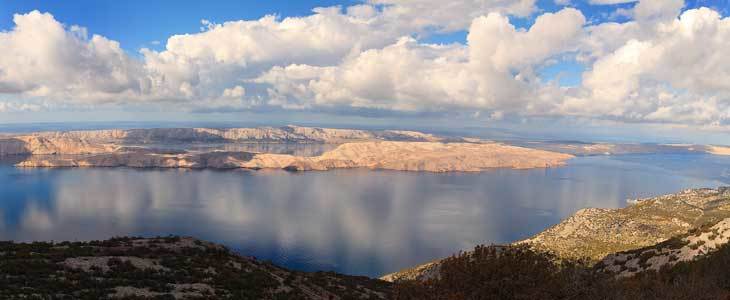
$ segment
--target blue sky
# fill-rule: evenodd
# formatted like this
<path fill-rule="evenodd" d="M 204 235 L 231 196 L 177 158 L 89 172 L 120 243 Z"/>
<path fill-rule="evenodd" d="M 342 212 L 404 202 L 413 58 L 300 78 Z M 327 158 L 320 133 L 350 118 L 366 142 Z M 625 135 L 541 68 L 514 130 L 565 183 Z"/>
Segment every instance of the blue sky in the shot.
<path fill-rule="evenodd" d="M 450 8 L 437 0 L 309 1 L 90 1 L 3 0 L 0 6 L 0 43 L 5 35 L 6 59 L 0 58 L 0 123 L 89 120 L 94 121 L 241 121 L 283 123 L 317 118 L 355 124 L 442 124 L 446 127 L 498 126 L 526 131 L 567 126 L 588 136 L 599 127 L 612 127 L 605 132 L 647 133 L 659 128 L 668 139 L 677 131 L 679 141 L 692 135 L 685 132 L 706 132 L 708 136 L 724 138 L 730 126 L 730 86 L 702 78 L 724 78 L 725 58 L 717 56 L 715 65 L 705 66 L 702 60 L 728 49 L 721 31 L 697 31 L 692 40 L 672 40 L 679 35 L 663 33 L 655 28 L 681 29 L 673 24 L 686 12 L 698 14 L 713 26 L 726 26 L 712 15 L 728 16 L 730 0 L 643 0 L 639 2 L 615 0 L 537 0 L 528 8 L 518 6 L 530 0 L 481 1 L 469 0 L 449 2 Z M 624 63 L 637 50 L 660 58 L 649 66 L 644 58 L 616 70 L 609 68 L 618 61 Z M 661 17 L 638 20 L 635 12 L 642 6 Z M 487 65 L 478 63 L 476 48 L 490 51 Z M 694 74 L 695 81 L 666 77 L 666 73 Z M 340 6 L 339 12 L 312 11 L 318 7 Z M 60 27 L 68 35 L 41 37 Z M 170 36 L 183 35 L 171 49 L 166 43 Z M 13 21 L 14 14 L 23 17 L 26 31 Z M 551 20 L 532 32 L 536 21 L 544 17 Z M 79 36 L 72 25 L 84 27 L 89 36 Z M 676 46 L 674 58 L 658 50 Z M 518 30 L 497 31 L 502 21 Z M 267 15 L 277 15 L 277 21 L 256 21 Z M 485 17 L 493 12 L 505 17 L 506 21 Z M 472 46 L 466 43 L 470 34 L 479 39 Z M 599 1 L 626 2 L 596 6 Z M 375 11 L 349 10 L 365 6 Z M 403 40 L 404 35 L 416 38 L 412 43 Z M 29 47 L 28 37 L 40 44 Z M 222 24 L 242 20 L 251 22 L 238 24 Z M 122 53 L 112 50 L 118 41 Z M 217 25 L 207 28 L 202 19 Z M 280 21 L 291 17 L 294 22 L 286 24 Z M 717 43 L 701 49 L 708 40 Z M 93 42 L 92 34 L 104 38 Z M 450 45 L 433 49 L 432 44 Z"/>
<path fill-rule="evenodd" d="M 134 52 L 143 47 L 154 47 L 151 42 L 156 41 L 165 42 L 168 37 L 175 34 L 199 32 L 201 25 L 201 20 L 205 19 L 219 23 L 227 21 L 259 18 L 265 15 L 296 16 L 309 15 L 313 7 L 339 5 L 347 5 L 353 1 L 318 0 L 304 1 L 288 1 L 274 0 L 270 1 L 236 0 L 212 1 L 172 0 L 152 0 L 105 1 L 91 0 L 57 1 L 27 0 L 4 0 L 0 6 L 0 28 L 8 30 L 13 27 L 12 16 L 17 13 L 25 13 L 35 10 L 52 13 L 60 21 L 66 24 L 77 24 L 88 28 L 92 32 L 119 41 L 126 50 Z"/>
<path fill-rule="evenodd" d="M 101 35 L 120 42 L 121 46 L 132 55 L 138 55 L 140 48 L 163 49 L 168 37 L 177 34 L 200 32 L 201 20 L 208 20 L 215 23 L 223 23 L 227 21 L 258 19 L 266 15 L 276 15 L 281 17 L 304 16 L 311 14 L 312 9 L 316 7 L 339 6 L 346 7 L 363 1 L 322 0 L 290 1 L 273 0 L 264 2 L 248 0 L 199 1 L 187 0 L 179 1 L 169 0 L 147 1 L 140 0 L 114 1 L 79 0 L 73 1 L 13 0 L 5 0 L 0 7 L 0 29 L 8 30 L 13 27 L 13 15 L 37 10 L 52 13 L 58 21 L 68 25 L 72 24 L 86 27 L 92 33 Z M 543 68 L 540 73 L 545 81 L 556 80 L 562 85 L 571 86 L 580 84 L 580 75 L 585 68 L 574 61 L 568 60 Z M 574 6 L 582 11 L 587 19 L 599 22 L 606 21 L 606 16 L 618 8 L 631 8 L 632 3 L 609 5 L 591 5 L 582 1 L 573 1 Z M 423 38 L 424 43 L 466 43 L 467 30 L 460 30 L 446 33 L 433 33 Z M 540 0 L 536 3 L 540 10 L 547 12 L 554 12 L 564 8 L 550 0 Z M 520 28 L 529 28 L 534 22 L 535 17 L 510 17 L 513 25 Z M 626 21 L 626 18 L 619 18 L 611 21 Z"/>
<path fill-rule="evenodd" d="M 322 0 L 290 1 L 273 0 L 269 1 L 237 0 L 204 1 L 184 0 L 180 1 L 170 0 L 147 1 L 143 0 L 113 1 L 80 0 L 70 1 L 16 0 L 4 0 L 0 7 L 0 29 L 9 31 L 13 26 L 12 15 L 37 10 L 51 13 L 62 23 L 84 26 L 91 32 L 119 41 L 122 47 L 132 55 L 138 55 L 140 48 L 163 49 L 168 37 L 177 34 L 200 32 L 201 20 L 208 20 L 218 24 L 228 21 L 257 19 L 267 15 L 276 15 L 281 17 L 304 16 L 311 14 L 312 9 L 316 7 L 339 6 L 346 7 L 363 1 Z M 580 83 L 580 74 L 586 68 L 574 61 L 568 60 L 544 68 L 540 74 L 544 76 L 544 80 L 558 80 L 561 85 L 572 86 Z M 573 0 L 571 4 L 582 11 L 589 21 L 598 23 L 607 21 L 624 22 L 629 21 L 627 17 L 607 18 L 617 9 L 630 9 L 635 3 L 626 3 L 610 5 L 592 5 L 584 0 Z M 423 38 L 424 43 L 466 43 L 467 31 L 461 30 L 447 33 L 434 33 Z M 686 9 L 710 5 L 727 11 L 730 0 L 692 0 L 686 2 Z M 537 5 L 542 12 L 554 12 L 564 8 L 551 0 L 538 0 Z M 512 25 L 521 28 L 528 28 L 534 23 L 535 17 L 511 17 Z"/>
<path fill-rule="evenodd" d="M 314 7 L 340 6 L 345 7 L 364 1 L 320 0 L 292 1 L 273 0 L 269 1 L 237 0 L 202 1 L 184 0 L 180 1 L 168 0 L 146 1 L 141 0 L 113 1 L 80 0 L 72 1 L 11 0 L 4 0 L 0 7 L 0 28 L 7 31 L 13 27 L 12 19 L 14 14 L 25 13 L 35 10 L 52 13 L 57 19 L 65 24 L 75 24 L 89 28 L 91 32 L 119 41 L 126 50 L 134 52 L 143 47 L 154 47 L 153 41 L 165 42 L 168 37 L 175 34 L 192 33 L 199 31 L 201 26 L 200 21 L 204 19 L 219 23 L 228 21 L 257 19 L 266 15 L 275 15 L 283 17 L 309 15 Z M 609 14 L 617 8 L 630 8 L 632 3 L 612 5 L 591 5 L 582 1 L 573 1 L 575 7 L 579 8 L 588 19 L 605 20 L 605 16 Z M 466 31 L 458 31 L 445 34 L 435 34 L 424 40 L 438 43 L 465 42 Z M 538 0 L 537 5 L 542 11 L 553 12 L 563 8 L 550 0 Z M 512 17 L 513 25 L 524 28 L 531 26 L 535 18 L 529 17 Z"/>

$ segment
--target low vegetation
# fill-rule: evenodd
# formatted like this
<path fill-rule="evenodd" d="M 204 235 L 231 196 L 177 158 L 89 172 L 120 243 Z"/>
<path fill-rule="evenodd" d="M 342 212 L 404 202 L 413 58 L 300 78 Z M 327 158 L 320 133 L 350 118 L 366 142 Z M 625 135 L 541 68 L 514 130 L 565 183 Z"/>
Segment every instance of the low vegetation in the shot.
<path fill-rule="evenodd" d="M 592 264 L 587 260 L 561 260 L 556 255 L 523 245 L 503 246 L 478 246 L 473 250 L 442 260 L 436 276 L 425 280 L 406 280 L 389 283 L 364 277 L 347 276 L 329 272 L 306 273 L 287 270 L 268 263 L 234 254 L 222 246 L 188 238 L 166 237 L 162 238 L 117 238 L 104 241 L 49 243 L 44 242 L 26 243 L 0 242 L 0 299 L 315 299 L 421 299 L 425 300 L 476 299 L 625 299 L 730 299 L 730 248 L 727 244 L 707 255 L 654 270 L 639 272 L 630 276 L 620 276 Z M 646 255 L 641 255 L 642 260 L 651 259 Z"/>
<path fill-rule="evenodd" d="M 466 252 L 443 260 L 437 277 L 421 281 L 409 280 L 396 282 L 394 289 L 394 299 L 531 299 L 689 299 L 693 300 L 710 299 L 730 299 L 730 248 L 726 245 L 711 254 L 689 262 L 681 262 L 671 267 L 662 268 L 658 271 L 645 271 L 630 277 L 618 277 L 614 274 L 600 271 L 584 260 L 558 260 L 555 255 L 530 248 L 524 245 L 503 247 L 499 246 L 480 246 L 475 248 L 473 252 Z"/>
<path fill-rule="evenodd" d="M 364 277 L 348 276 L 326 272 L 309 273 L 286 270 L 269 263 L 234 254 L 222 246 L 188 238 L 166 237 L 162 238 L 116 238 L 104 241 L 49 243 L 44 242 L 26 243 L 0 242 L 0 299 L 103 299 L 107 298 L 130 299 L 388 299 L 391 288 L 389 283 Z"/>

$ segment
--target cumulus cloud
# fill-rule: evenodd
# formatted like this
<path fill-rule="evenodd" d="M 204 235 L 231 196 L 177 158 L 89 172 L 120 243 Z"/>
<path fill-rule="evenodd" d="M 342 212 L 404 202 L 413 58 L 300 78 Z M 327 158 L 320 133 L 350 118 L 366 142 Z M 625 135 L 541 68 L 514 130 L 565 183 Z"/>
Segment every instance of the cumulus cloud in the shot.
<path fill-rule="evenodd" d="M 596 60 L 583 76 L 583 84 L 574 95 L 566 96 L 556 114 L 574 114 L 590 116 L 611 116 L 620 119 L 701 124 L 726 124 L 730 118 L 730 71 L 730 59 L 720 50 L 730 48 L 730 19 L 723 18 L 715 11 L 705 8 L 686 10 L 679 18 L 672 18 L 656 24 L 650 34 L 640 33 Z M 636 24 L 626 24 L 628 28 Z"/>
<path fill-rule="evenodd" d="M 186 99 L 215 97 L 222 90 L 230 87 L 225 85 L 242 79 L 252 77 L 274 66 L 298 63 L 305 63 L 313 65 L 329 65 L 337 62 L 350 53 L 376 47 L 381 47 L 396 40 L 403 33 L 381 23 L 377 24 L 374 16 L 358 11 L 343 12 L 340 7 L 316 8 L 313 15 L 302 17 L 295 17 L 280 19 L 274 16 L 267 16 L 258 20 L 228 22 L 221 24 L 208 23 L 205 31 L 195 34 L 176 35 L 169 38 L 163 51 L 142 50 L 145 62 L 145 68 L 152 78 L 156 89 L 169 97 L 181 97 Z"/>
<path fill-rule="evenodd" d="M 43 110 L 44 107 L 38 104 L 30 103 L 23 103 L 12 101 L 0 101 L 0 113 L 28 112 L 35 112 Z"/>
<path fill-rule="evenodd" d="M 637 0 L 589 0 L 590 5 L 591 4 L 598 5 L 611 5 L 616 4 L 631 3 L 639 1 Z"/>
<path fill-rule="evenodd" d="M 606 22 L 587 25 L 582 12 L 572 8 L 538 15 L 534 0 L 469 0 L 448 2 L 429 0 L 369 0 L 353 6 L 317 8 L 308 16 L 282 18 L 275 16 L 222 23 L 204 22 L 201 32 L 171 36 L 160 50 L 143 49 L 138 57 L 128 55 L 117 42 L 88 32 L 84 27 L 60 24 L 52 15 L 35 11 L 14 16 L 15 27 L 0 34 L 0 94 L 11 95 L 12 102 L 0 102 L 0 112 L 35 111 L 52 105 L 123 105 L 132 103 L 137 106 L 175 103 L 174 108 L 201 111 L 224 111 L 263 108 L 340 111 L 370 109 L 403 112 L 482 112 L 496 120 L 508 116 L 573 116 L 634 122 L 660 122 L 715 126 L 730 124 L 730 59 L 723 53 L 730 48 L 730 20 L 708 7 L 683 11 L 683 0 L 642 0 L 625 11 L 633 19 L 623 23 Z M 585 65 L 580 85 L 560 88 L 555 82 L 539 77 L 540 68 L 565 58 Z M 430 44 L 422 42 L 428 34 L 467 30 L 466 43 Z M 509 19 L 516 17 L 534 18 L 533 26 L 523 29 L 514 26 Z M 592 0 L 593 5 L 635 2 L 616 0 Z"/>
<path fill-rule="evenodd" d="M 89 37 L 86 29 L 78 26 L 64 26 L 50 14 L 36 11 L 14 16 L 15 27 L 10 31 L 0 33 L 3 54 L 0 58 L 0 93 L 8 93 L 73 102 L 180 101 L 222 100 L 221 93 L 235 86 L 244 79 L 254 77 L 272 67 L 300 63 L 315 66 L 334 65 L 349 55 L 391 44 L 403 36 L 428 32 L 435 28 L 446 30 L 458 30 L 471 19 L 462 17 L 467 13 L 476 15 L 493 10 L 524 16 L 534 10 L 534 0 L 485 0 L 460 2 L 444 6 L 439 1 L 377 1 L 348 7 L 315 8 L 310 16 L 282 18 L 269 15 L 257 20 L 245 20 L 216 24 L 203 20 L 203 32 L 170 36 L 163 51 L 142 49 L 143 60 L 132 59 L 120 47 L 119 43 L 97 35 Z M 404 18 L 413 22 L 403 22 Z"/>
<path fill-rule="evenodd" d="M 274 68 L 253 82 L 269 84 L 268 94 L 274 103 L 293 107 L 306 107 L 312 105 L 345 105 L 359 107 L 404 110 L 436 110 L 452 108 L 475 108 L 511 110 L 524 109 L 538 83 L 532 68 L 549 57 L 571 49 L 576 36 L 580 34 L 585 19 L 579 11 L 568 7 L 556 13 L 544 14 L 537 18 L 534 25 L 528 30 L 520 30 L 511 25 L 507 17 L 496 13 L 474 19 L 469 30 L 468 45 L 434 45 L 422 44 L 412 38 L 402 38 L 396 43 L 380 49 L 372 49 L 350 57 L 337 66 L 323 67 L 304 65 L 294 65 Z"/>
<path fill-rule="evenodd" d="M 645 20 L 661 21 L 670 20 L 676 18 L 684 5 L 684 0 L 644 0 L 637 3 L 634 9 L 634 17 L 638 20 L 647 21 Z"/>
<path fill-rule="evenodd" d="M 369 3 L 376 5 L 383 5 L 383 18 L 392 22 L 398 22 L 401 27 L 410 28 L 410 30 L 420 30 L 424 28 L 435 28 L 441 31 L 449 31 L 462 30 L 469 27 L 472 19 L 490 13 L 499 13 L 503 15 L 512 15 L 526 18 L 536 10 L 535 4 L 536 0 L 473 0 L 453 1 L 431 0 L 369 0 Z"/>
<path fill-rule="evenodd" d="M 27 14 L 14 16 L 15 29 L 8 32 L 0 32 L 0 48 L 3 53 L 0 57 L 0 93 L 21 93 L 36 97 L 82 100 L 92 99 L 104 101 L 128 94 L 139 94 L 147 85 L 144 76 L 140 76 L 141 65 L 128 57 L 116 42 L 97 35 L 88 37 L 85 29 L 77 26 L 66 28 L 54 19 L 51 14 L 34 11 Z"/>
<path fill-rule="evenodd" d="M 442 31 L 460 30 L 466 28 L 473 17 L 495 10 L 514 15 L 527 16 L 534 8 L 534 0 L 482 0 L 456 1 L 445 4 L 441 1 L 426 0 L 410 1 L 384 0 L 374 0 L 368 3 L 346 7 L 315 8 L 311 16 L 280 18 L 273 16 L 266 16 L 257 20 L 227 22 L 219 25 L 204 20 L 204 31 L 196 34 L 175 35 L 168 39 L 165 50 L 161 51 L 143 50 L 147 69 L 153 76 L 153 84 L 168 97 L 181 96 L 185 98 L 208 98 L 213 96 L 208 92 L 222 89 L 221 82 L 229 82 L 255 76 L 273 67 L 294 64 L 305 64 L 313 66 L 324 66 L 337 64 L 346 57 L 371 49 L 378 49 L 394 43 L 403 36 L 414 34 L 424 34 L 436 28 Z"/>

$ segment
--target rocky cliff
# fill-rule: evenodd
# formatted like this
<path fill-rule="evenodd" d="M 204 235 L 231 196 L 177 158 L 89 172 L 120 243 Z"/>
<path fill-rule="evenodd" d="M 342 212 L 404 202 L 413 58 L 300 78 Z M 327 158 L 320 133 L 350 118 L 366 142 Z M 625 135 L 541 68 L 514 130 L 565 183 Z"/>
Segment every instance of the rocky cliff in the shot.
<path fill-rule="evenodd" d="M 290 126 L 280 127 L 236 128 L 217 129 L 213 128 L 167 128 L 145 129 L 73 131 L 59 132 L 42 132 L 30 134 L 30 136 L 53 140 L 59 139 L 87 141 L 99 144 L 116 144 L 120 145 L 141 144 L 157 144 L 231 142 L 269 142 L 292 143 L 341 143 L 349 141 L 376 140 L 415 141 L 443 141 L 445 138 L 419 132 L 387 130 L 379 131 Z"/>
<path fill-rule="evenodd" d="M 401 142 L 383 141 L 381 142 L 366 142 L 346 143 L 319 156 L 307 157 L 278 154 L 238 152 L 184 153 L 163 154 L 146 151 L 138 151 L 128 150 L 95 155 L 73 156 L 32 156 L 17 165 L 21 167 L 149 167 L 176 168 L 235 168 L 258 169 L 283 169 L 296 171 L 325 170 L 341 168 L 359 168 L 412 171 L 447 172 L 453 171 L 476 172 L 492 168 L 514 168 L 519 169 L 552 167 L 564 165 L 571 155 L 511 146 L 495 143 L 446 143 L 424 142 Z"/>

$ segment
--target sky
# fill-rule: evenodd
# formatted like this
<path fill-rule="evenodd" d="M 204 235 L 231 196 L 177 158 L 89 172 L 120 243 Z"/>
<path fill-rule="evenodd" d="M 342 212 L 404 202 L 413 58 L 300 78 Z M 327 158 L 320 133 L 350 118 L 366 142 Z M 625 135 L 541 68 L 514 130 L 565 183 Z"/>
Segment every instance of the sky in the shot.
<path fill-rule="evenodd" d="M 495 128 L 558 138 L 615 139 L 730 144 L 730 57 L 724 54 L 730 47 L 730 0 L 469 0 L 444 2 L 440 0 L 282 1 L 63 1 L 1 0 L 0 5 L 0 124 L 38 122 L 162 121 L 288 123 L 347 124 L 441 129 L 456 128 Z"/>

